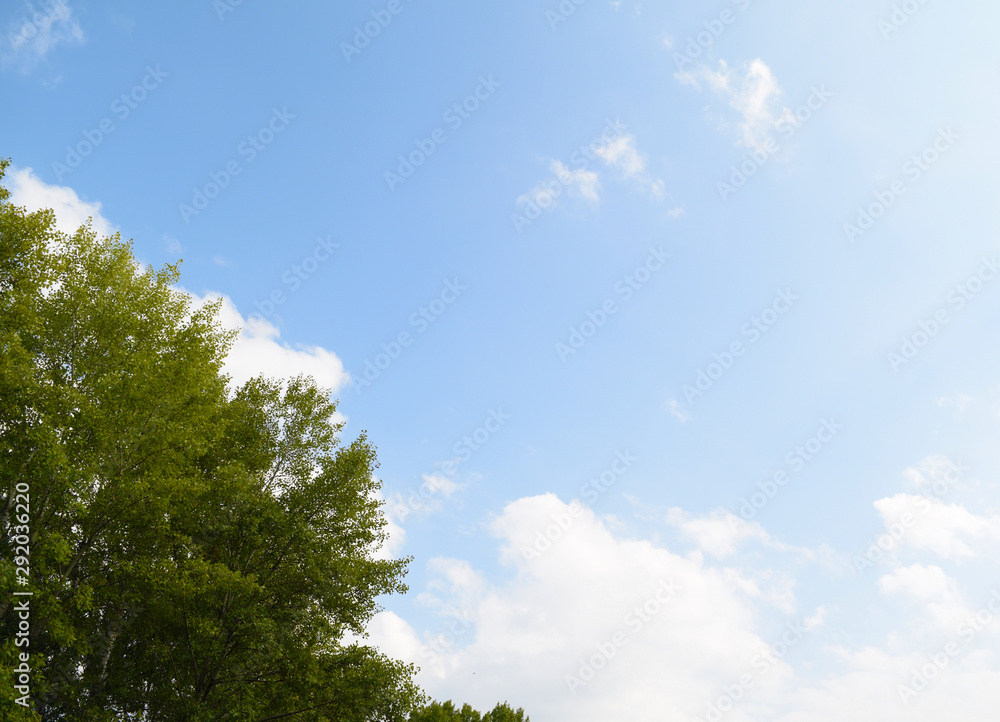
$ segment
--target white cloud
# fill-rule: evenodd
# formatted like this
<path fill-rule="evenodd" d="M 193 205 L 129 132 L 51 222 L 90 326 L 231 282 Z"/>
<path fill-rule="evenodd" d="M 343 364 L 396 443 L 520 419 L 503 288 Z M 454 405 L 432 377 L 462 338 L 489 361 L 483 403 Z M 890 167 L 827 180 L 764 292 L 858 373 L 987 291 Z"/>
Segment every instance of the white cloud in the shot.
<path fill-rule="evenodd" d="M 950 397 L 942 397 L 937 400 L 938 407 L 954 407 L 957 417 L 961 418 L 973 399 L 969 396 L 960 392 Z"/>
<path fill-rule="evenodd" d="M 810 630 L 816 629 L 822 627 L 825 623 L 827 611 L 823 606 L 817 608 L 815 612 L 812 616 L 805 619 L 805 626 Z"/>
<path fill-rule="evenodd" d="M 402 522 L 412 515 L 426 516 L 441 509 L 441 502 L 435 497 L 439 494 L 447 499 L 462 486 L 444 475 L 436 472 L 422 475 L 423 482 L 418 488 L 392 494 L 386 511 L 395 521 Z"/>
<path fill-rule="evenodd" d="M 901 567 L 881 577 L 878 583 L 880 592 L 889 595 L 906 595 L 925 603 L 926 612 L 941 629 L 948 630 L 956 628 L 968 612 L 966 605 L 958 589 L 957 581 L 949 576 L 938 566 L 925 566 L 917 564 L 905 567 Z"/>
<path fill-rule="evenodd" d="M 373 642 L 382 642 L 378 646 L 390 656 L 399 659 L 417 659 L 421 643 L 409 624 L 393 612 L 384 611 L 374 616 L 367 629 L 368 635 Z M 348 635 L 346 641 L 350 642 L 355 639 L 354 635 Z"/>
<path fill-rule="evenodd" d="M 773 576 L 764 560 L 741 564 L 741 569 L 706 567 L 698 554 L 686 557 L 646 540 L 625 538 L 587 509 L 577 512 L 552 494 L 520 499 L 508 505 L 490 527 L 499 540 L 499 557 L 507 570 L 495 584 L 465 560 L 437 558 L 429 565 L 432 579 L 424 598 L 443 616 L 465 614 L 472 628 L 454 635 L 437 655 L 424 648 L 444 622 L 418 633 L 408 622 L 392 612 L 382 612 L 372 621 L 370 641 L 390 654 L 420 665 L 418 680 L 435 698 L 468 701 L 481 709 L 507 698 L 539 721 L 571 719 L 586 722 L 625 718 L 633 722 L 715 720 L 722 722 L 839 722 L 844 719 L 902 719 L 929 722 L 951 719 L 995 719 L 994 689 L 1000 684 L 1000 672 L 996 672 L 995 636 L 982 635 L 970 646 L 951 627 L 963 605 L 956 582 L 935 566 L 912 565 L 880 578 L 881 604 L 893 605 L 888 624 L 907 630 L 928 616 L 949 628 L 931 646 L 884 628 L 885 641 L 825 647 L 824 634 L 845 639 L 844 615 L 823 606 L 800 612 L 794 594 L 778 606 L 774 595 L 760 592 L 759 580 Z M 904 709 L 897 690 L 949 640 L 960 641 L 960 654 Z M 753 682 L 724 713 L 708 714 L 709 705 L 723 698 L 747 674 Z M 555 518 L 564 522 L 542 554 L 524 554 Z M 647 607 L 642 625 L 635 614 L 654 598 L 663 580 L 671 580 L 677 593 L 665 603 Z M 597 670 L 588 685 L 570 692 L 565 679 L 592 662 Z M 710 518 L 691 528 L 692 516 L 678 509 L 675 518 L 706 539 L 715 538 Z M 916 616 L 899 620 L 898 596 L 915 602 Z M 759 655 L 770 646 L 776 663 L 764 666 Z M 751 533 L 762 541 L 771 537 L 760 527 Z M 793 643 L 784 649 L 777 644 L 790 635 Z M 624 644 L 608 646 L 617 634 Z"/>
<path fill-rule="evenodd" d="M 429 572 L 435 575 L 428 584 L 429 591 L 418 595 L 417 600 L 421 603 L 436 610 L 443 616 L 450 617 L 467 618 L 474 613 L 482 600 L 487 588 L 484 578 L 469 565 L 467 561 L 440 557 L 435 557 L 429 561 L 427 567 Z"/>
<path fill-rule="evenodd" d="M 451 496 L 461 486 L 451 479 L 439 473 L 433 473 L 431 474 L 423 474 L 422 478 L 429 486 L 433 492 L 439 492 L 447 498 Z"/>
<path fill-rule="evenodd" d="M 665 402 L 664 407 L 675 418 L 682 423 L 685 423 L 692 418 L 690 414 L 684 410 L 676 398 L 672 398 Z"/>
<path fill-rule="evenodd" d="M 602 158 L 608 165 L 619 169 L 626 179 L 637 175 L 645 170 L 645 161 L 635 149 L 634 136 L 630 135 L 623 135 L 602 146 L 595 149 L 595 154 Z"/>
<path fill-rule="evenodd" d="M 594 153 L 604 161 L 606 165 L 618 171 L 622 179 L 630 181 L 640 188 L 646 190 L 652 198 L 659 200 L 665 196 L 665 185 L 662 179 L 652 179 L 645 173 L 646 163 L 645 159 L 637 150 L 634 136 L 630 134 L 625 134 L 594 149 Z"/>
<path fill-rule="evenodd" d="M 173 254 L 179 254 L 183 250 L 180 242 L 175 238 L 168 234 L 164 234 L 163 239 L 168 253 Z"/>
<path fill-rule="evenodd" d="M 196 306 L 222 298 L 219 321 L 225 328 L 241 330 L 226 360 L 224 371 L 231 375 L 234 384 L 241 384 L 260 373 L 270 377 L 286 378 L 300 374 L 312 375 L 319 384 L 336 392 L 351 381 L 339 358 L 333 353 L 317 346 L 300 346 L 293 348 L 280 340 L 280 330 L 260 317 L 243 318 L 229 297 L 211 291 L 202 296 L 186 291 Z M 54 210 L 57 229 L 72 234 L 91 217 L 94 230 L 101 236 L 110 236 L 118 230 L 101 213 L 101 203 L 83 201 L 72 188 L 47 184 L 37 177 L 31 168 L 9 168 L 10 202 L 32 211 L 47 208 Z M 181 245 L 173 238 L 165 234 L 163 238 L 170 252 L 176 252 Z"/>
<path fill-rule="evenodd" d="M 957 481 L 965 472 L 960 465 L 956 466 L 948 457 L 940 455 L 935 455 L 924 458 L 916 466 L 905 469 L 903 475 L 908 488 L 919 491 L 930 491 L 936 484 L 940 487 L 942 481 L 949 486 Z"/>
<path fill-rule="evenodd" d="M 89 218 L 93 218 L 93 229 L 100 236 L 111 236 L 118 230 L 101 214 L 102 203 L 82 201 L 72 188 L 65 186 L 49 185 L 36 176 L 31 167 L 20 169 L 12 167 L 8 169 L 9 189 L 11 193 L 10 202 L 33 211 L 49 208 L 54 211 L 57 229 L 71 235 Z"/>
<path fill-rule="evenodd" d="M 674 75 L 682 83 L 700 87 L 699 81 L 705 82 L 713 91 L 722 96 L 739 115 L 738 128 L 738 143 L 751 148 L 760 148 L 765 144 L 778 121 L 789 112 L 787 108 L 776 113 L 776 103 L 782 92 L 774 74 L 762 60 L 756 59 L 744 66 L 742 71 L 731 67 L 724 60 L 720 60 L 718 70 L 701 65 L 691 71 L 680 71 Z"/>
<path fill-rule="evenodd" d="M 587 508 L 576 514 L 553 494 L 515 500 L 491 524 L 500 541 L 500 556 L 511 572 L 508 583 L 495 587 L 463 560 L 435 559 L 431 566 L 436 579 L 428 596 L 444 614 L 474 619 L 474 627 L 452 650 L 422 658 L 412 656 L 419 635 L 396 615 L 382 613 L 372 626 L 372 641 L 388 652 L 398 654 L 421 665 L 420 680 L 435 697 L 467 700 L 483 708 L 508 698 L 540 721 L 571 719 L 587 722 L 610 719 L 687 721 L 705 714 L 706 705 L 720 694 L 724 685 L 751 671 L 753 660 L 778 637 L 758 632 L 760 602 L 772 601 L 735 569 L 707 569 L 698 558 L 686 558 L 651 543 L 617 536 Z M 617 635 L 624 640 L 587 685 L 572 692 L 566 682 Z M 757 677 L 756 691 L 775 698 L 793 675 L 788 662 L 778 659 Z M 528 559 L 523 550 L 533 548 L 539 532 L 553 523 L 553 518 L 573 519 L 547 550 Z M 818 609 L 806 618 L 796 618 L 800 628 L 813 631 L 822 626 L 824 610 Z M 732 720 L 747 719 L 734 713 Z"/>
<path fill-rule="evenodd" d="M 73 11 L 67 0 L 50 0 L 44 7 L 37 8 L 28 2 L 26 14 L 12 22 L 4 36 L 2 60 L 4 66 L 17 65 L 26 73 L 46 56 L 49 52 L 61 44 L 83 44 L 84 34 L 79 24 L 73 16 Z"/>
<path fill-rule="evenodd" d="M 563 195 L 584 199 L 593 204 L 600 202 L 600 175 L 585 166 L 571 170 L 559 160 L 551 160 L 549 167 L 552 177 L 539 182 L 531 191 L 518 197 L 516 202 L 520 205 L 535 204 L 543 209 L 551 209 Z M 590 146 L 590 150 L 610 168 L 617 171 L 622 181 L 628 181 L 649 193 L 651 197 L 659 200 L 665 196 L 665 185 L 663 179 L 652 179 L 645 173 L 646 161 L 636 148 L 635 137 L 630 134 L 622 134 L 611 140 L 603 140 Z"/>
<path fill-rule="evenodd" d="M 935 600 L 957 596 L 957 587 L 954 579 L 949 578 L 939 566 L 924 566 L 915 564 L 907 567 L 901 567 L 879 579 L 879 589 L 886 594 L 894 594 L 903 593 L 925 600 Z"/>
<path fill-rule="evenodd" d="M 555 176 L 541 182 L 528 193 L 518 197 L 517 202 L 522 205 L 533 203 L 544 209 L 552 207 L 563 193 L 582 198 L 592 203 L 599 203 L 599 182 L 597 173 L 582 168 L 571 170 L 558 160 L 551 160 L 550 165 L 550 170 Z"/>
<path fill-rule="evenodd" d="M 298 345 L 294 348 L 280 340 L 280 330 L 265 319 L 258 317 L 244 318 L 229 297 L 211 290 L 202 296 L 186 291 L 192 298 L 196 308 L 208 302 L 223 299 L 218 319 L 222 326 L 229 329 L 241 329 L 225 363 L 224 371 L 230 375 L 234 384 L 238 385 L 260 374 L 275 378 L 288 378 L 300 374 L 312 376 L 318 384 L 335 392 L 350 383 L 350 377 L 339 358 L 332 352 L 317 346 Z"/>
<path fill-rule="evenodd" d="M 404 528 L 397 524 L 391 512 L 389 512 L 389 505 L 383 505 L 384 516 L 387 523 L 385 529 L 387 537 L 384 543 L 375 554 L 375 558 L 385 560 L 395 559 L 405 544 L 406 537 L 406 533 Z M 380 502 L 385 500 L 381 489 L 377 489 L 374 494 L 375 498 Z"/>
<path fill-rule="evenodd" d="M 351 381 L 339 358 L 333 353 L 317 346 L 300 346 L 293 348 L 280 340 L 280 330 L 260 317 L 243 318 L 229 297 L 211 291 L 202 296 L 188 292 L 197 308 L 207 302 L 222 299 L 219 320 L 225 328 L 241 330 L 226 361 L 224 370 L 232 376 L 233 383 L 240 384 L 257 375 L 285 378 L 300 374 L 312 375 L 319 384 L 336 392 Z M 101 236 L 110 236 L 118 230 L 101 213 L 101 202 L 84 202 L 71 187 L 47 184 L 36 176 L 31 168 L 12 168 L 8 170 L 10 202 L 32 211 L 47 208 L 54 210 L 57 229 L 72 234 L 91 217 L 94 230 Z M 180 249 L 179 241 L 165 234 L 163 239 L 171 253 Z"/>
<path fill-rule="evenodd" d="M 873 504 L 881 515 L 886 529 L 893 527 L 905 529 L 898 543 L 918 549 L 930 551 L 944 558 L 955 560 L 978 557 L 991 550 L 1000 539 L 1000 516 L 985 517 L 973 514 L 959 504 L 946 504 L 939 500 L 917 495 L 902 493 L 878 500 Z M 904 519 L 904 515 L 909 515 L 910 525 Z"/>
<path fill-rule="evenodd" d="M 701 550 L 716 558 L 723 558 L 734 553 L 742 543 L 755 540 L 764 544 L 773 543 L 770 537 L 757 522 L 746 522 L 733 514 L 720 509 L 708 515 L 699 516 L 688 513 L 679 508 L 670 508 L 667 513 L 666 521 L 698 545 Z"/>

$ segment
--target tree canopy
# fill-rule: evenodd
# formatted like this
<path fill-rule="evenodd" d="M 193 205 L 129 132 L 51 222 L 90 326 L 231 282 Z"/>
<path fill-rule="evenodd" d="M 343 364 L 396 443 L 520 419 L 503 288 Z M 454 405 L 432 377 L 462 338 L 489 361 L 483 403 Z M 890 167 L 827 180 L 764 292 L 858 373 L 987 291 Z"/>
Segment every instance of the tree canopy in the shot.
<path fill-rule="evenodd" d="M 530 722 L 530 718 L 525 716 L 523 709 L 515 710 L 505 702 L 497 704 L 494 709 L 484 714 L 480 714 L 468 704 L 463 704 L 461 709 L 456 708 L 451 700 L 442 703 L 434 702 L 416 710 L 410 715 L 409 722 Z"/>
<path fill-rule="evenodd" d="M 387 523 L 377 496 L 376 451 L 363 432 L 349 443 L 342 441 L 331 394 L 306 376 L 282 380 L 259 377 L 235 387 L 222 369 L 235 334 L 218 326 L 219 303 L 194 308 L 190 297 L 177 289 L 179 265 L 141 268 L 120 235 L 99 239 L 88 223 L 72 235 L 57 231 L 52 210 L 29 212 L 10 203 L 2 182 L 9 161 L 0 159 L 0 523 L 0 575 L 5 593 L 0 601 L 0 718 L 5 720 L 184 721 L 435 722 L 528 722 L 505 703 L 482 716 L 468 705 L 430 703 L 413 681 L 417 669 L 359 643 L 382 595 L 406 592 L 403 580 L 409 559 L 380 559 Z M 15 688 L 26 658 L 30 673 L 30 696 Z M 26 622 L 31 630 L 16 644 L 15 631 Z"/>
<path fill-rule="evenodd" d="M 233 337 L 216 323 L 217 305 L 193 310 L 189 297 L 175 289 L 178 267 L 138 269 L 129 244 L 116 237 L 99 239 L 88 225 L 70 236 L 56 231 L 51 211 L 28 212 L 11 204 L 0 188 L 0 491 L 0 522 L 5 530 L 0 561 L 4 677 L 10 681 L 15 659 L 12 589 L 30 591 L 31 714 L 15 704 L 12 683 L 4 684 L 0 699 L 4 719 L 143 720 L 267 720 L 293 717 L 298 720 L 402 720 L 423 697 L 412 681 L 414 669 L 365 646 L 344 641 L 347 633 L 362 637 L 379 595 L 404 592 L 406 561 L 376 559 L 386 523 L 375 495 L 376 450 L 363 433 L 348 444 L 341 441 L 329 393 L 305 377 L 284 382 L 259 378 L 230 390 L 221 367 Z M 16 585 L 14 566 L 17 485 L 30 495 L 30 575 L 27 585 Z"/>

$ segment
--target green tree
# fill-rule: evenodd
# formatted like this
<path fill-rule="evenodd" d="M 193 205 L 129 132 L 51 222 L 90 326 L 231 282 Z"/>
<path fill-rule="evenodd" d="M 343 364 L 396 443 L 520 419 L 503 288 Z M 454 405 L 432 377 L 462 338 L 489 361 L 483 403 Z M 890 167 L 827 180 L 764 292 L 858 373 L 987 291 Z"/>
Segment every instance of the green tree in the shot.
<path fill-rule="evenodd" d="M 468 704 L 464 704 L 459 711 L 450 700 L 443 703 L 434 702 L 413 711 L 409 718 L 409 722 L 530 722 L 530 718 L 525 716 L 523 709 L 514 710 L 506 702 L 497 704 L 494 709 L 482 715 Z"/>
<path fill-rule="evenodd" d="M 518 708 L 516 711 L 505 702 L 496 705 L 494 709 L 486 713 L 483 717 L 483 722 L 530 722 L 530 718 L 526 717 L 523 708 Z"/>
<path fill-rule="evenodd" d="M 457 709 L 450 700 L 443 703 L 433 702 L 410 713 L 409 722 L 481 722 L 481 714 L 468 704 L 464 704 L 461 710 Z"/>
<path fill-rule="evenodd" d="M 193 310 L 187 296 L 175 290 L 178 267 L 137 269 L 130 245 L 116 237 L 99 239 L 87 225 L 72 235 L 57 233 L 51 211 L 31 213 L 12 205 L 0 184 L 0 525 L 5 532 L 0 544 L 0 616 L 5 644 L 0 649 L 0 715 L 3 719 L 82 720 L 306 720 L 400 722 L 424 698 L 411 679 L 416 669 L 344 639 L 349 632 L 362 637 L 379 595 L 404 592 L 406 561 L 376 559 L 386 523 L 376 498 L 376 451 L 364 435 L 342 444 L 329 394 L 305 377 L 282 382 L 258 378 L 230 391 L 221 367 L 233 337 L 216 324 L 217 305 Z M 12 690 L 14 612 L 11 591 L 31 590 L 31 712 L 15 706 Z M 13 567 L 16 485 L 30 486 L 30 582 L 17 586 Z"/>

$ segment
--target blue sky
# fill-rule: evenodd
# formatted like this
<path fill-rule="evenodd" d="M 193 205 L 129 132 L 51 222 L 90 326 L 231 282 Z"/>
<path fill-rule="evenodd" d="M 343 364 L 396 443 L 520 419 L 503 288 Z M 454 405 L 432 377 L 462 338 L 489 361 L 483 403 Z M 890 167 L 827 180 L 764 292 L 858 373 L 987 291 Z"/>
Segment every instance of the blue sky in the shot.
<path fill-rule="evenodd" d="M 989 622 L 918 695 L 900 692 L 923 663 L 969 630 L 960 626 L 1000 589 L 997 426 L 1000 421 L 997 131 L 1000 8 L 990 2 L 850 2 L 824 5 L 743 0 L 675 5 L 597 0 L 495 4 L 389 2 L 272 4 L 202 0 L 165 6 L 67 1 L 7 6 L 0 14 L 0 72 L 6 104 L 0 127 L 16 203 L 54 208 L 67 229 L 85 219 L 134 239 L 137 257 L 154 266 L 182 258 L 182 286 L 197 299 L 225 296 L 223 322 L 245 329 L 229 364 L 232 375 L 311 373 L 335 391 L 350 439 L 364 428 L 377 446 L 393 537 L 385 553 L 412 555 L 407 596 L 387 599 L 371 630 L 371 643 L 422 666 L 421 681 L 432 694 L 486 706 L 507 697 L 540 721 L 566 719 L 940 719 L 943 711 L 990 719 L 987 689 L 1000 675 L 996 623 Z M 667 576 L 679 587 L 661 611 L 635 631 L 622 612 L 648 599 Z M 808 618 L 805 641 L 762 672 L 756 650 Z M 909 515 L 911 522 L 871 568 L 858 569 L 857 557 Z M 628 642 L 585 681 L 585 665 L 619 631 Z M 458 618 L 470 620 L 447 646 L 428 646 Z M 735 701 L 741 674 L 760 675 Z M 555 528 L 536 558 L 538 534 Z"/>

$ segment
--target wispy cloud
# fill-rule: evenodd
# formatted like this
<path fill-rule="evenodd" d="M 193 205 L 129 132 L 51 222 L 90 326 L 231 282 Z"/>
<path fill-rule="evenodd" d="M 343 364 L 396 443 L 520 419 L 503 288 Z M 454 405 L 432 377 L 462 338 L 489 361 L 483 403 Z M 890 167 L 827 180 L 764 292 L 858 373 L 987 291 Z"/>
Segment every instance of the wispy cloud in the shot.
<path fill-rule="evenodd" d="M 84 43 L 84 33 L 78 21 L 74 18 L 72 9 L 66 0 L 56 0 L 37 7 L 30 3 L 26 3 L 26 12 L 22 17 L 14 20 L 8 25 L 8 30 L 0 44 L 3 49 L 0 55 L 0 63 L 5 67 L 11 66 L 17 67 L 23 72 L 28 72 L 42 60 L 54 49 L 62 44 L 77 45 Z"/>
<path fill-rule="evenodd" d="M 549 168 L 553 176 L 540 182 L 529 192 L 518 197 L 516 202 L 521 205 L 534 203 L 543 208 L 549 208 L 565 192 L 569 195 L 581 198 L 595 204 L 599 202 L 599 192 L 600 186 L 597 173 L 581 168 L 571 170 L 559 160 L 551 160 Z"/>
<path fill-rule="evenodd" d="M 679 402 L 674 397 L 665 402 L 664 407 L 674 418 L 678 419 L 681 423 L 685 423 L 691 419 L 691 415 L 683 409 Z"/>
<path fill-rule="evenodd" d="M 790 112 L 787 108 L 777 109 L 782 91 L 772 71 L 761 59 L 756 59 L 739 69 L 733 68 L 721 59 L 716 71 L 703 64 L 691 70 L 675 73 L 675 77 L 682 83 L 700 89 L 702 82 L 724 99 L 739 116 L 737 121 L 738 143 L 751 148 L 760 148 L 766 143 L 777 123 Z"/>
<path fill-rule="evenodd" d="M 595 150 L 596 154 L 604 160 L 608 165 L 619 169 L 625 178 L 631 178 L 645 171 L 645 162 L 635 148 L 635 138 L 631 135 L 625 135 L 614 140 L 602 147 Z"/>
<path fill-rule="evenodd" d="M 540 182 L 529 192 L 518 197 L 516 202 L 522 206 L 533 204 L 546 209 L 552 208 L 563 195 L 583 199 L 594 205 L 601 201 L 601 177 L 597 170 L 590 170 L 588 164 L 572 170 L 560 161 L 552 159 L 548 165 L 552 176 Z M 646 160 L 637 149 L 635 135 L 622 134 L 611 140 L 591 145 L 592 157 L 600 159 L 607 168 L 616 172 L 619 180 L 630 184 L 648 193 L 650 197 L 659 200 L 666 196 L 663 179 L 650 177 L 646 172 Z M 684 210 L 680 208 L 674 208 L 670 213 L 674 218 Z"/>
<path fill-rule="evenodd" d="M 178 254 L 182 252 L 182 246 L 178 239 L 173 237 L 168 234 L 164 234 L 163 239 L 168 253 L 174 254 Z"/>
<path fill-rule="evenodd" d="M 973 399 L 965 393 L 960 392 L 950 397 L 942 397 L 937 400 L 938 407 L 954 407 L 957 417 L 961 418 Z"/>

